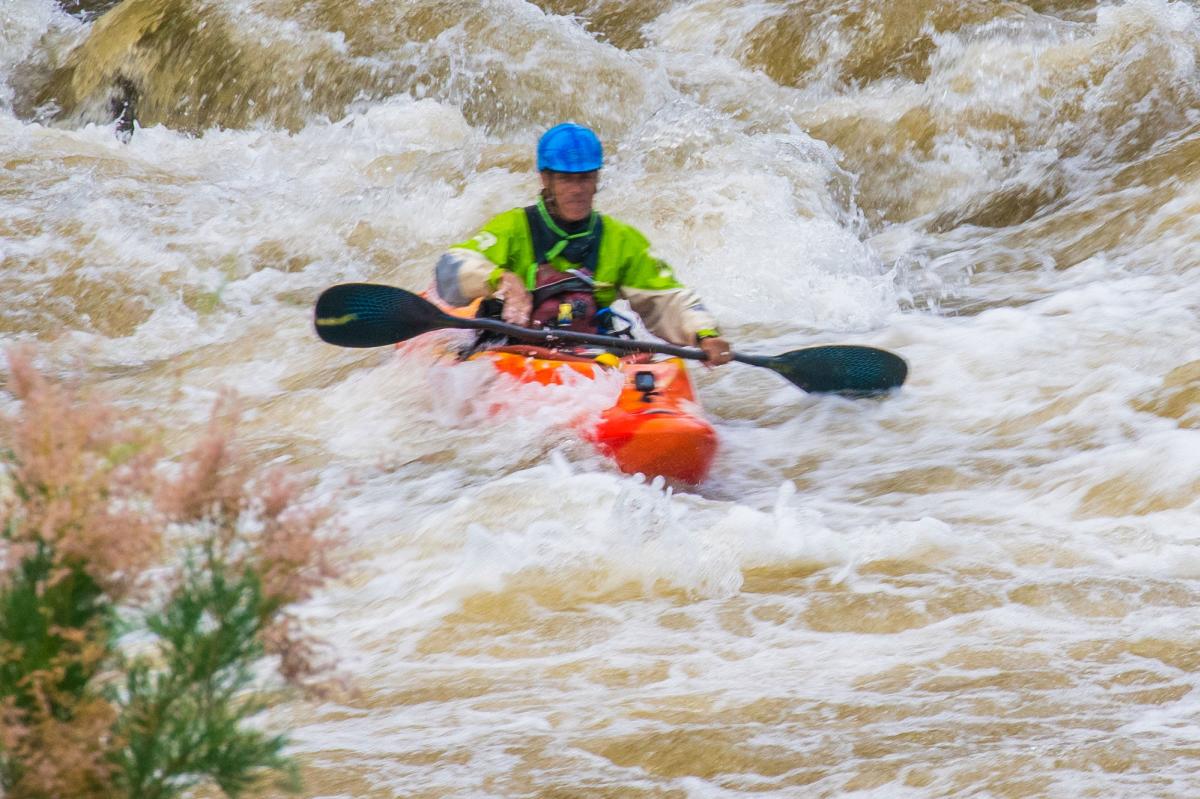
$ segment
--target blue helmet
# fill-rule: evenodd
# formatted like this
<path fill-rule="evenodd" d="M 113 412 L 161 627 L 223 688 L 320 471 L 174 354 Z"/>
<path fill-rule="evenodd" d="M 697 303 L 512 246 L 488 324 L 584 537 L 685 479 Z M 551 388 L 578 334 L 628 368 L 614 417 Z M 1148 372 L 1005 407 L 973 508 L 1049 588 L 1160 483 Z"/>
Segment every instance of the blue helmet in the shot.
<path fill-rule="evenodd" d="M 552 127 L 541 136 L 537 148 L 537 169 L 568 173 L 581 173 L 599 170 L 603 164 L 602 146 L 596 134 L 588 128 L 572 123 L 564 123 Z"/>

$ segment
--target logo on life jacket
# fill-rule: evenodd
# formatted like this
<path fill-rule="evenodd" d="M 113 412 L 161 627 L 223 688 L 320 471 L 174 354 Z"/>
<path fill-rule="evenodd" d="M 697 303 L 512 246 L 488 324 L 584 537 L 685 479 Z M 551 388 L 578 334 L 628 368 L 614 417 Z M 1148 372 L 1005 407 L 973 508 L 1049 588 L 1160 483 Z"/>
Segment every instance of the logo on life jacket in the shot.
<path fill-rule="evenodd" d="M 496 244 L 498 240 L 495 235 L 488 231 L 482 231 L 471 240 L 474 241 L 481 252 L 489 249 Z"/>

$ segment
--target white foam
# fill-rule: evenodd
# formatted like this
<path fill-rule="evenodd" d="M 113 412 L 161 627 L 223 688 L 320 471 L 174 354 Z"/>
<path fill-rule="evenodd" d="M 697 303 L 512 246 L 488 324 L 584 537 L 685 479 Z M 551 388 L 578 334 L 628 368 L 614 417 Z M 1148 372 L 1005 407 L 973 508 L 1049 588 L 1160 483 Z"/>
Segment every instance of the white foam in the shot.
<path fill-rule="evenodd" d="M 845 742 L 918 740 L 954 728 L 925 793 L 952 793 L 963 770 L 1018 756 L 1057 793 L 1138 792 L 1146 749 L 1195 744 L 1190 693 L 1151 704 L 1118 680 L 1135 668 L 1167 686 L 1192 686 L 1193 676 L 1128 648 L 1150 635 L 1170 642 L 1195 633 L 1197 432 L 1158 408 L 1171 370 L 1200 359 L 1191 183 L 1176 180 L 1113 191 L 1112 137 L 1092 117 L 1133 105 L 1130 123 L 1194 77 L 1195 11 L 1189 4 L 1138 0 L 1099 8 L 1095 25 L 1029 13 L 933 36 L 929 79 L 837 86 L 840 39 L 805 90 L 782 87 L 737 62 L 746 31 L 781 11 L 781 5 L 696 3 L 673 7 L 644 30 L 647 48 L 629 53 L 593 39 L 579 21 L 518 2 L 496 2 L 426 46 L 452 69 L 422 97 L 359 102 L 343 120 L 315 120 L 295 133 L 265 128 L 187 134 L 141 127 L 122 145 L 111 127 L 47 128 L 0 113 L 0 155 L 21 167 L 0 202 L 0 223 L 22 232 L 2 239 L 7 313 L 50 321 L 4 338 L 40 337 L 51 368 L 68 363 L 171 419 L 198 424 L 222 384 L 245 395 L 251 434 L 312 474 L 346 530 L 345 576 L 306 609 L 375 703 L 368 709 L 290 705 L 298 749 L 319 761 L 344 746 L 347 768 L 399 794 L 416 785 L 458 797 L 544 789 L 518 754 L 533 746 L 569 789 L 599 784 L 731 796 L 722 778 L 657 780 L 582 748 L 580 742 L 685 731 L 728 717 L 760 730 L 749 746 L 782 747 L 797 758 Z M 594 108 L 608 148 L 599 207 L 637 226 L 711 306 L 740 350 L 768 354 L 839 339 L 885 346 L 908 358 L 912 375 L 902 392 L 876 401 L 805 394 L 768 370 L 736 364 L 692 373 L 722 443 L 709 483 L 683 492 L 619 473 L 578 432 L 616 392 L 613 380 L 542 387 L 498 379 L 487 364 L 452 364 L 437 355 L 450 336 L 423 337 L 398 350 L 337 350 L 312 334 L 311 302 L 326 285 L 358 279 L 425 288 L 438 253 L 498 212 L 533 200 L 538 180 L 525 170 L 537 131 L 553 116 Z M 926 217 L 887 227 L 861 213 L 844 155 L 804 132 L 803 123 L 847 114 L 887 125 L 918 108 L 930 113 L 938 133 L 899 183 L 951 210 L 1045 180 L 1061 180 L 1061 203 L 1003 229 L 964 224 L 943 232 Z M 50 3 L 16 0 L 0 12 L 0 107 L 11 102 L 7 73 L 36 50 L 43 32 L 71 26 Z M 1056 761 L 1116 729 L 1135 746 L 1129 780 Z M 84 320 L 90 290 L 114 286 L 137 319 Z M 317 36 L 342 56 L 360 39 L 313 30 L 297 16 L 278 38 Z M 866 758 L 852 753 L 811 790 L 837 796 Z M 1055 712 L 1008 740 L 982 733 L 1042 705 Z M 1160 83 L 1134 95 L 1139 52 L 1163 53 Z M 1123 214 L 1144 214 L 1129 235 L 1098 253 L 1087 247 Z M 490 117 L 463 101 L 484 84 L 509 111 Z M 540 78 L 565 75 L 564 106 L 540 106 Z M 465 770 L 447 769 L 431 743 L 473 757 Z M 1188 792 L 1195 779 L 1169 762 L 1156 769 Z M 928 751 L 897 747 L 897 760 L 926 763 Z M 391 51 L 365 54 L 383 66 L 410 63 Z M 1146 153 L 1169 156 L 1180 141 L 1162 139 Z M 787 796 L 760 773 L 753 790 Z M 905 795 L 897 781 L 861 795 Z M 526 30 L 547 34 L 522 50 Z"/>

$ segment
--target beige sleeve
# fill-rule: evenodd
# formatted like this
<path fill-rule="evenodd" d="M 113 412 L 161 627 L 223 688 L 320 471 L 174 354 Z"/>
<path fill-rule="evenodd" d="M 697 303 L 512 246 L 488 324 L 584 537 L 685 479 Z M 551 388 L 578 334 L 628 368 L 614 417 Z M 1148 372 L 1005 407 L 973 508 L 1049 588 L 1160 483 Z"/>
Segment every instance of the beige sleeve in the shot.
<path fill-rule="evenodd" d="M 640 317 L 651 332 L 672 343 L 684 346 L 691 346 L 697 344 L 697 333 L 701 331 L 719 332 L 716 320 L 707 310 L 698 296 L 688 288 L 678 288 L 654 290 L 622 287 L 620 291 L 621 296 L 630 302 L 631 307 Z"/>
<path fill-rule="evenodd" d="M 486 296 L 492 292 L 488 280 L 497 265 L 479 252 L 461 248 L 452 248 L 442 255 L 435 267 L 436 283 L 438 295 L 447 303 L 453 306 L 465 306 L 475 299 Z"/>

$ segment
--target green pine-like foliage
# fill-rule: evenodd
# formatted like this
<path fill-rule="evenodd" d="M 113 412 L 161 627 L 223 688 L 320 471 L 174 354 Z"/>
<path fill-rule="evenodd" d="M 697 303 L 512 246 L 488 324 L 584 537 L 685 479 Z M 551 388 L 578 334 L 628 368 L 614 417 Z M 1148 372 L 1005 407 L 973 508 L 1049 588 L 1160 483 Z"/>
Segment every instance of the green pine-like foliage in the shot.
<path fill-rule="evenodd" d="M 105 655 L 110 653 L 112 611 L 101 589 L 78 565 L 56 575 L 51 546 L 39 540 L 33 553 L 21 560 L 0 592 L 0 697 L 16 714 L 43 714 L 68 725 L 94 689 L 93 680 L 102 659 L 86 653 L 87 642 L 101 642 Z M 24 769 L 22 760 L 0 745 L 0 795 L 14 795 Z M 10 525 L 6 525 L 4 539 L 9 539 Z"/>
<path fill-rule="evenodd" d="M 298 787 L 294 764 L 280 754 L 286 742 L 283 736 L 269 736 L 243 723 L 265 707 L 261 700 L 248 691 L 254 681 L 251 666 L 265 654 L 260 638 L 264 620 L 272 615 L 274 601 L 263 595 L 260 578 L 250 569 L 230 575 L 228 565 L 214 558 L 210 547 L 203 560 L 189 562 L 183 584 L 163 609 L 146 618 L 145 625 L 161 641 L 158 667 L 146 656 L 128 663 L 117 731 L 125 743 L 114 758 L 120 769 L 116 781 L 126 796 L 148 799 L 170 799 L 206 778 L 213 780 L 229 797 L 241 796 L 256 783 L 256 774 L 265 769 L 277 771 L 286 778 L 282 786 Z"/>
<path fill-rule="evenodd" d="M 259 475 L 233 444 L 234 413 L 223 397 L 196 445 L 172 458 L 149 443 L 157 439 L 105 405 L 49 381 L 32 367 L 29 353 L 9 352 L 9 389 L 20 404 L 18 412 L 0 415 L 0 795 L 8 799 L 175 799 L 198 789 L 241 798 L 269 785 L 284 791 L 299 791 L 298 765 L 284 753 L 287 737 L 261 729 L 258 718 L 267 707 L 264 679 L 307 687 L 316 673 L 312 644 L 289 616 L 289 607 L 308 598 L 332 572 L 326 559 L 327 542 L 317 537 L 328 509 L 302 504 L 298 482 L 278 470 Z"/>

